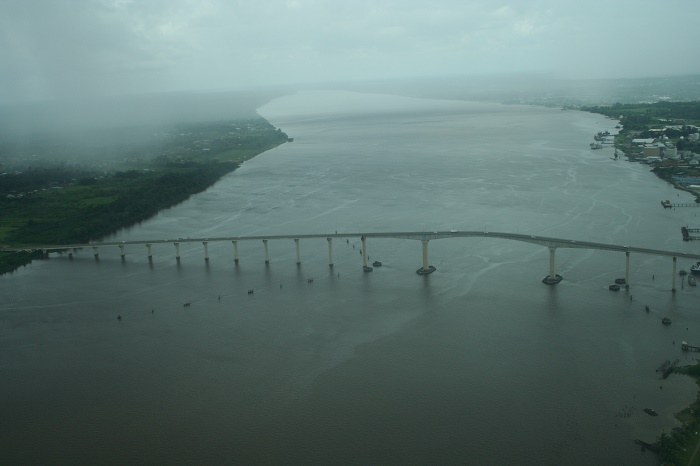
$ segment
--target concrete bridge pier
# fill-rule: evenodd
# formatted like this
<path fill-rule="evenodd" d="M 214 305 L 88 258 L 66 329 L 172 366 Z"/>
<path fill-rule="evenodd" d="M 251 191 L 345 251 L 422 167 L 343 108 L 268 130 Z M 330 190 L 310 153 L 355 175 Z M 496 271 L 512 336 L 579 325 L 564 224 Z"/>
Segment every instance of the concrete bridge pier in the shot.
<path fill-rule="evenodd" d="M 234 251 L 234 261 L 237 265 L 239 261 L 238 242 L 239 241 L 234 240 L 231 242 L 233 243 Z"/>
<path fill-rule="evenodd" d="M 296 254 L 296 264 L 299 265 L 301 264 L 300 256 L 300 252 L 299 239 L 297 238 L 294 239 L 295 244 Z"/>
<path fill-rule="evenodd" d="M 373 268 L 368 266 L 367 263 L 367 256 L 366 237 L 362 235 L 361 239 L 362 247 L 362 252 L 361 250 L 362 255 L 363 269 L 364 272 L 370 272 L 374 269 Z"/>
<path fill-rule="evenodd" d="M 180 260 L 180 247 L 179 249 L 180 243 L 178 242 L 174 242 L 174 244 L 176 251 L 176 261 L 179 262 Z"/>
<path fill-rule="evenodd" d="M 119 244 L 121 260 L 124 261 L 125 261 L 125 245 L 123 244 Z"/>
<path fill-rule="evenodd" d="M 265 264 L 269 264 L 268 242 L 269 241 L 265 239 L 261 241 L 263 241 L 264 249 L 264 258 Z"/>
<path fill-rule="evenodd" d="M 549 275 L 544 278 L 542 282 L 549 285 L 553 285 L 559 283 L 563 278 L 563 277 L 555 273 L 555 257 L 556 247 L 550 245 L 549 249 L 550 253 L 550 271 Z"/>
<path fill-rule="evenodd" d="M 148 254 L 148 258 L 149 262 L 152 262 L 153 257 L 152 252 L 152 245 L 151 243 L 147 243 L 146 246 L 147 246 Z"/>
<path fill-rule="evenodd" d="M 673 255 L 672 279 L 672 292 L 676 292 L 676 279 L 677 257 Z"/>
<path fill-rule="evenodd" d="M 205 261 L 208 262 L 209 260 L 208 245 L 208 241 L 203 241 L 202 244 L 204 245 Z"/>
<path fill-rule="evenodd" d="M 626 250 L 626 268 L 625 281 L 626 279 L 625 286 L 627 288 L 629 288 L 630 284 L 630 252 Z"/>
<path fill-rule="evenodd" d="M 435 271 L 437 269 L 433 266 L 429 266 L 428 255 L 428 241 L 430 241 L 426 239 L 421 240 L 422 246 L 422 253 L 423 263 L 422 267 L 415 272 L 420 275 L 427 275 Z"/>
<path fill-rule="evenodd" d="M 329 267 L 333 267 L 332 248 L 332 238 L 328 237 L 327 239 L 328 245 L 328 253 L 329 263 Z"/>
<path fill-rule="evenodd" d="M 93 249 L 93 253 L 95 260 L 99 260 L 99 254 L 98 247 L 94 246 L 91 248 Z"/>

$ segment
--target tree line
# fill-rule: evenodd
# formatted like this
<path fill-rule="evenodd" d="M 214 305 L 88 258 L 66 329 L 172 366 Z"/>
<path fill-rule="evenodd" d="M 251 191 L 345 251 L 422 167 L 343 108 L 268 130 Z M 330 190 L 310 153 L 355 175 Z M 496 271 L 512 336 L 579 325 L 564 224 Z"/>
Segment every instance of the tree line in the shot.
<path fill-rule="evenodd" d="M 95 181 L 86 189 L 67 189 L 59 190 L 40 196 L 1 200 L 0 205 L 9 213 L 29 212 L 31 216 L 20 226 L 9 233 L 4 241 L 13 244 L 53 244 L 84 243 L 111 233 L 119 228 L 132 225 L 155 215 L 158 211 L 172 206 L 185 200 L 191 195 L 205 190 L 225 174 L 235 169 L 237 165 L 231 162 L 215 162 L 182 167 L 172 167 L 159 172 L 136 171 L 118 172 L 109 177 Z M 96 191 L 101 202 L 91 202 L 89 190 Z"/>

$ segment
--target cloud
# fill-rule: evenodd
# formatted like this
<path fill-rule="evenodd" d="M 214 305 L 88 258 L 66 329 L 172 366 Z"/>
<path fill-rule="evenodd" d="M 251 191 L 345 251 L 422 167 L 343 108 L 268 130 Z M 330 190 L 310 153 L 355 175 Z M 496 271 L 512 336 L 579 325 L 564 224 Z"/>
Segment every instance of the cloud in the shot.
<path fill-rule="evenodd" d="M 30 2 L 5 2 L 0 20 L 0 102 L 15 99 L 36 99 L 91 94 L 106 94 L 182 90 L 206 90 L 309 81 L 549 70 L 578 75 L 649 75 L 657 70 L 647 69 L 650 56 L 658 59 L 666 72 L 700 72 L 700 64 L 692 60 L 691 44 L 700 41 L 700 30 L 693 22 L 700 12 L 700 6 L 680 0 L 661 3 L 651 0 L 640 0 L 632 10 L 622 2 L 610 4 L 601 0 L 578 2 L 512 0 L 500 5 L 487 0 L 438 0 L 430 2 L 413 0 L 356 0 L 350 3 L 331 0 L 154 0 L 143 2 L 126 0 L 34 0 Z"/>

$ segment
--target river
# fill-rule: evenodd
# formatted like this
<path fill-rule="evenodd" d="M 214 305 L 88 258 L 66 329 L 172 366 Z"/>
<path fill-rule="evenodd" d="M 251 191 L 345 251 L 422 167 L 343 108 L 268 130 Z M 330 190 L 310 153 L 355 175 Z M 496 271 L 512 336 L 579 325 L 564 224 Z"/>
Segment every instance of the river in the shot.
<path fill-rule="evenodd" d="M 240 263 L 234 264 L 232 244 L 210 243 L 208 264 L 201 244 L 182 243 L 179 265 L 172 244 L 154 245 L 150 264 L 144 247 L 129 246 L 123 263 L 117 249 L 102 248 L 99 262 L 85 249 L 72 258 L 60 253 L 0 278 L 0 353 L 3 462 L 10 464 L 192 463 L 531 464 L 656 464 L 655 458 L 632 443 L 636 437 L 649 441 L 677 424 L 672 415 L 695 399 L 697 387 L 690 379 L 673 375 L 662 381 L 654 370 L 666 359 L 693 360 L 680 352 L 681 339 L 700 345 L 697 289 L 685 286 L 671 293 L 671 259 L 631 255 L 631 288 L 614 293 L 607 286 L 626 272 L 624 254 L 574 249 L 557 251 L 557 271 L 565 280 L 553 287 L 540 282 L 549 271 L 549 251 L 537 245 L 482 238 L 433 240 L 429 244 L 430 263 L 438 270 L 428 277 L 414 273 L 423 264 L 419 241 L 369 239 L 368 254 L 384 266 L 363 274 L 358 237 L 333 242 L 334 267 L 328 267 L 327 240 L 302 240 L 300 266 L 296 265 L 293 241 L 270 241 L 270 264 L 264 264 L 262 242 L 240 242 Z M 660 199 L 692 202 L 691 196 L 654 177 L 648 166 L 612 159 L 611 149 L 589 150 L 595 132 L 614 129 L 615 122 L 599 115 L 542 108 L 327 91 L 300 93 L 276 99 L 259 109 L 259 113 L 295 140 L 256 157 L 203 193 L 111 238 L 121 240 L 275 234 L 456 230 L 506 231 L 697 253 L 697 245 L 681 241 L 680 226 L 698 224 L 695 209 L 662 209 Z M 660 325 L 663 315 L 674 319 L 671 326 Z M 658 418 L 643 413 L 645 407 L 656 409 Z"/>

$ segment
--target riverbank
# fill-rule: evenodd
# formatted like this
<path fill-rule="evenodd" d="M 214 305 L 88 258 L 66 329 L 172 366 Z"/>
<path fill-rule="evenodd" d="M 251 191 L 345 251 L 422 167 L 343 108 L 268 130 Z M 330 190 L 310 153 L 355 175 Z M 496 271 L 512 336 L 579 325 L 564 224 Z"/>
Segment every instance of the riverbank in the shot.
<path fill-rule="evenodd" d="M 697 432 L 700 428 L 700 390 L 696 399 L 689 407 L 674 415 L 682 424 L 682 426 L 673 428 L 670 434 L 663 432 L 651 447 L 657 454 L 663 465 L 686 465 L 691 466 L 700 465 L 700 436 Z M 700 361 L 693 365 L 674 368 L 673 372 L 693 377 L 700 388 Z"/>
<path fill-rule="evenodd" d="M 700 202 L 700 188 L 698 188 L 700 177 L 700 142 L 697 137 L 700 124 L 700 101 L 693 102 L 659 102 L 651 104 L 616 104 L 609 106 L 580 107 L 580 110 L 604 115 L 619 122 L 619 132 L 614 135 L 614 149 L 622 152 L 629 161 L 647 164 L 658 177 L 670 183 L 676 188 L 694 194 L 696 202 Z"/>
<path fill-rule="evenodd" d="M 34 244 L 62 244 L 94 240 L 152 217 L 162 210 L 171 207 L 208 188 L 225 175 L 235 170 L 246 160 L 288 141 L 287 135 L 261 118 L 224 124 L 219 122 L 179 128 L 173 137 L 162 138 L 153 157 L 127 160 L 107 173 L 93 166 L 84 167 L 60 165 L 46 169 L 32 167 L 3 176 L 3 189 L 0 193 L 0 210 L 3 214 L 0 224 L 0 244 L 9 247 L 30 247 Z M 11 272 L 42 256 L 35 252 L 0 252 L 0 274 Z"/>

